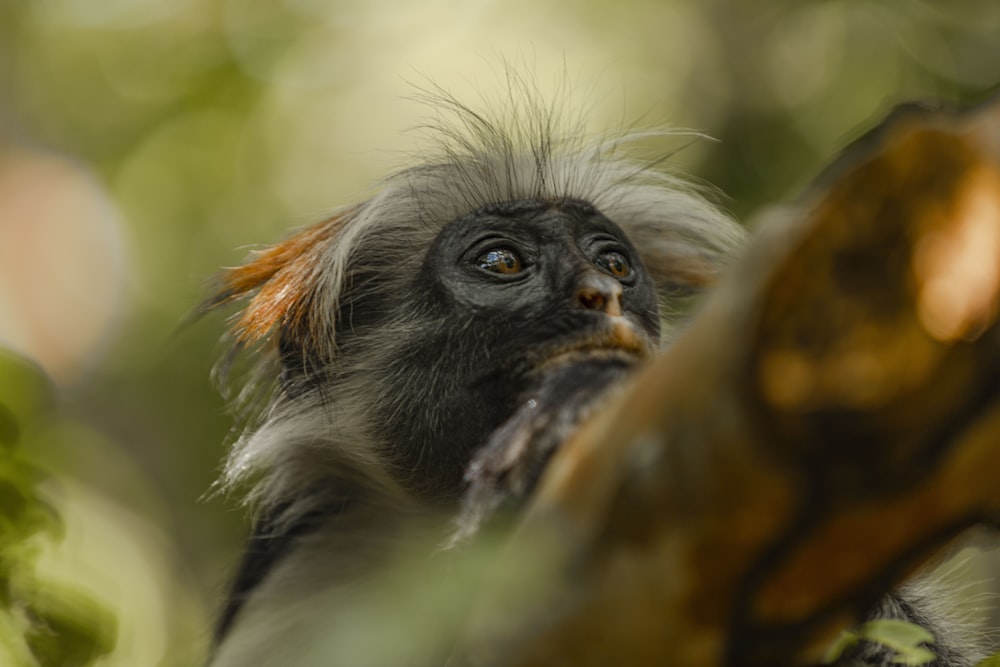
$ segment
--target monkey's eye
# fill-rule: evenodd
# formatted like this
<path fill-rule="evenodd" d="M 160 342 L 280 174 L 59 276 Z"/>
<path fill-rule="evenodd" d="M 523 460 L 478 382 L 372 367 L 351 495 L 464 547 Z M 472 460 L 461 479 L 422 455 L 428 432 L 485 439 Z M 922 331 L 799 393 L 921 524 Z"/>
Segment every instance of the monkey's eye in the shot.
<path fill-rule="evenodd" d="M 474 261 L 479 268 L 490 272 L 507 275 L 513 275 L 522 272 L 524 267 L 522 260 L 514 251 L 508 248 L 494 248 L 483 253 Z"/>
<path fill-rule="evenodd" d="M 595 263 L 611 275 L 620 280 L 628 278 L 632 273 L 632 268 L 628 260 L 622 253 L 611 250 L 600 253 L 596 258 Z"/>

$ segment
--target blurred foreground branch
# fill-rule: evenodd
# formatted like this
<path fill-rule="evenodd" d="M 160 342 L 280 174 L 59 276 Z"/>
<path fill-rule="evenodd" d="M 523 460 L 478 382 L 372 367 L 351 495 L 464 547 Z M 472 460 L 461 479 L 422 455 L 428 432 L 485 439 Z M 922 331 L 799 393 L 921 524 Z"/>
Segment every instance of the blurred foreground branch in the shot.
<path fill-rule="evenodd" d="M 478 665 L 767 665 L 817 663 L 828 644 L 885 593 L 966 528 L 1000 518 L 1000 103 L 968 112 L 901 110 L 838 161 L 800 206 L 765 230 L 693 324 L 622 398 L 586 425 L 553 459 L 533 505 L 469 622 L 460 662 Z M 541 571 L 525 577 L 521 563 L 545 552 Z"/>

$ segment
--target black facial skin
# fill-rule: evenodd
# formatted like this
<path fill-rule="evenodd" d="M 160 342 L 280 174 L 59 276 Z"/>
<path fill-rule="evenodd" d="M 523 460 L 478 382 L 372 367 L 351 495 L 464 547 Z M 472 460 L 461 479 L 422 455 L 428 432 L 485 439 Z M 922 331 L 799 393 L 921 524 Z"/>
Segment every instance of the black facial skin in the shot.
<path fill-rule="evenodd" d="M 414 306 L 438 324 L 433 332 L 413 342 L 411 353 L 399 361 L 404 376 L 422 378 L 406 386 L 399 407 L 381 420 L 380 436 L 395 444 L 388 457 L 411 488 L 430 498 L 454 498 L 464 489 L 466 469 L 474 452 L 486 445 L 492 433 L 543 387 L 554 369 L 565 363 L 599 363 L 602 369 L 594 380 L 608 384 L 607 365 L 624 369 L 654 348 L 660 331 L 654 287 L 627 237 L 614 223 L 584 202 L 568 200 L 555 203 L 512 202 L 472 213 L 444 227 L 428 251 L 419 280 L 424 287 L 422 301 Z M 626 320 L 635 338 L 624 342 L 612 335 Z M 578 378 L 573 389 L 588 386 L 587 378 Z"/>
<path fill-rule="evenodd" d="M 481 314 L 489 321 L 503 324 L 515 332 L 534 322 L 551 327 L 551 334 L 565 336 L 558 313 L 583 324 L 596 325 L 604 313 L 573 306 L 576 289 L 584 278 L 595 278 L 608 284 L 619 283 L 623 289 L 622 312 L 648 331 L 657 331 L 658 323 L 654 291 L 629 240 L 615 224 L 583 202 L 565 202 L 551 207 L 532 202 L 479 211 L 456 221 L 442 231 L 428 253 L 427 268 L 450 306 Z M 524 265 L 520 273 L 506 274 L 493 272 L 479 268 L 477 261 L 483 254 L 495 249 L 507 249 L 521 256 Z M 619 279 L 598 264 L 603 253 L 617 252 L 625 256 L 635 268 L 630 275 Z M 531 337 L 537 344 L 547 331 L 533 333 Z"/>

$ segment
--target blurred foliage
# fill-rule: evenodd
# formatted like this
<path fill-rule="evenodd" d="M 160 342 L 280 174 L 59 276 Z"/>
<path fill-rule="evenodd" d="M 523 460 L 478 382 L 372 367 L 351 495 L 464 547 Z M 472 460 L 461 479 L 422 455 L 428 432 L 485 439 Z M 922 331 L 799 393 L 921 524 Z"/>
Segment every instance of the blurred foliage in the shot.
<path fill-rule="evenodd" d="M 0 356 L 0 377 L 5 380 L 0 386 L 0 659 L 4 664 L 46 667 L 84 667 L 111 651 L 115 640 L 115 622 L 111 612 L 85 592 L 75 587 L 51 582 L 35 575 L 35 564 L 39 554 L 38 539 L 59 539 L 63 528 L 58 513 L 43 497 L 38 486 L 45 476 L 41 469 L 25 460 L 17 448 L 22 429 L 40 416 L 45 392 L 37 374 L 11 358 Z M 16 386 L 19 396 L 10 397 Z"/>
<path fill-rule="evenodd" d="M 868 622 L 843 634 L 831 647 L 824 660 L 825 664 L 831 664 L 843 656 L 851 654 L 862 641 L 874 642 L 892 650 L 892 663 L 902 665 L 924 665 L 934 661 L 935 657 L 933 650 L 934 636 L 926 629 L 916 624 L 895 619 L 883 619 Z M 925 648 L 931 644 L 931 649 Z"/>
<path fill-rule="evenodd" d="M 4 509 L 26 508 L 3 544 L 25 550 L 58 524 L 36 499 L 45 498 L 65 520 L 64 547 L 45 552 L 38 565 L 66 581 L 85 583 L 119 617 L 118 643 L 108 665 L 193 665 L 203 653 L 223 583 L 239 549 L 243 517 L 221 498 L 201 503 L 215 476 L 230 426 L 222 400 L 208 378 L 222 324 L 218 319 L 177 330 L 206 292 L 205 284 L 218 267 L 238 263 L 249 245 L 274 241 L 296 226 L 365 196 L 379 177 L 418 154 L 422 134 L 411 132 L 429 113 L 412 99 L 414 86 L 431 79 L 473 104 L 503 87 L 503 61 L 536 76 L 541 91 L 566 88 L 568 109 L 586 109 L 590 129 L 598 133 L 633 125 L 693 127 L 719 140 L 696 142 L 677 153 L 673 163 L 722 189 L 722 203 L 744 217 L 797 191 L 842 145 L 903 99 L 933 98 L 972 103 L 996 88 L 1000 74 L 1000 4 L 993 0 L 882 2 L 874 0 L 625 0 L 618 2 L 551 0 L 488 0 L 458 4 L 439 0 L 0 0 L 0 344 L 40 365 L 29 373 L 5 363 L 0 373 L 8 413 L 3 429 L 20 428 L 18 455 L 4 466 Z M 40 385 L 43 372 L 52 383 L 44 413 L 19 407 Z M 109 638 L 81 625 L 78 636 L 96 650 Z M 54 472 L 39 497 L 33 471 L 40 466 Z M 652 144 L 650 153 L 678 147 Z"/>

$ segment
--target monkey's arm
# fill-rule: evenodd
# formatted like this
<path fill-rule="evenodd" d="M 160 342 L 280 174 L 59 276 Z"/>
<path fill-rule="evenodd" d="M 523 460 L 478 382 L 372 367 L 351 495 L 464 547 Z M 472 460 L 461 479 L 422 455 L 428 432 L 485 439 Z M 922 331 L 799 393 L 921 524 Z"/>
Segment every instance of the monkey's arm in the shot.
<path fill-rule="evenodd" d="M 683 336 L 636 381 L 623 398 L 601 410 L 553 457 L 529 511 L 469 626 L 467 641 L 456 654 L 471 664 L 651 665 L 792 664 L 818 661 L 824 648 L 878 599 L 966 527 L 1000 518 L 1000 105 L 996 102 L 974 113 L 900 113 L 831 171 L 827 181 L 783 222 L 769 227 Z"/>
<path fill-rule="evenodd" d="M 521 406 L 510 419 L 492 434 L 489 441 L 473 458 L 466 475 L 468 488 L 464 495 L 454 543 L 465 540 L 483 529 L 483 523 L 500 519 L 512 520 L 525 504 L 555 451 L 594 409 L 610 387 L 620 387 L 623 378 L 633 370 L 634 363 L 627 363 L 618 356 L 564 365 L 546 373 L 538 385 L 522 398 Z"/>

